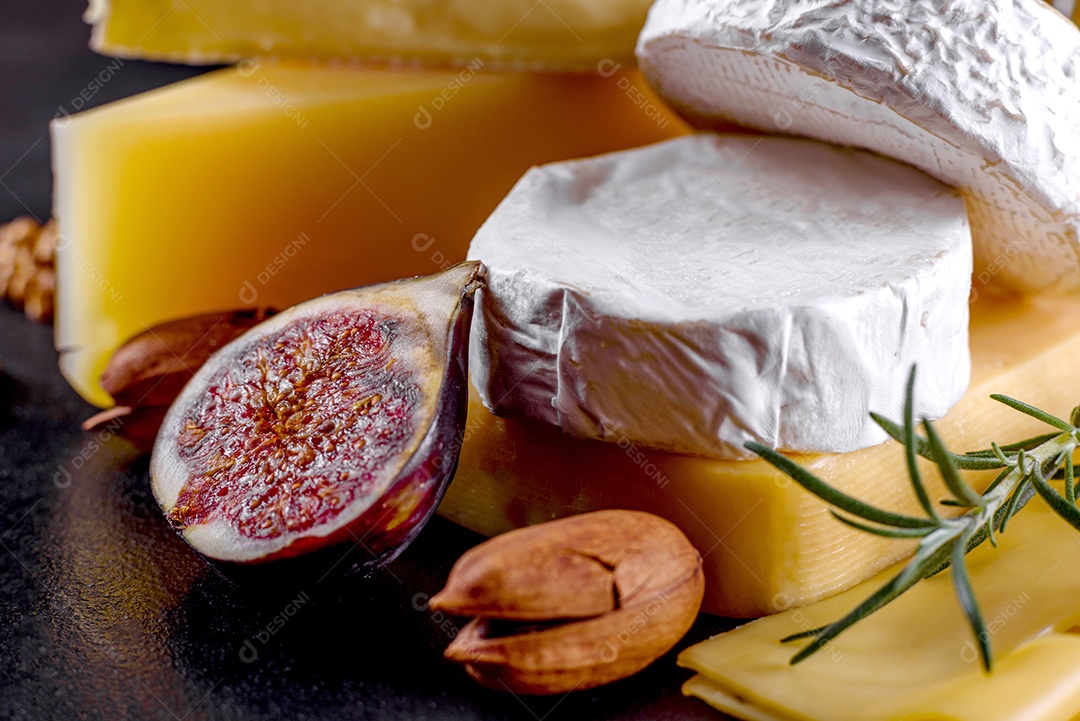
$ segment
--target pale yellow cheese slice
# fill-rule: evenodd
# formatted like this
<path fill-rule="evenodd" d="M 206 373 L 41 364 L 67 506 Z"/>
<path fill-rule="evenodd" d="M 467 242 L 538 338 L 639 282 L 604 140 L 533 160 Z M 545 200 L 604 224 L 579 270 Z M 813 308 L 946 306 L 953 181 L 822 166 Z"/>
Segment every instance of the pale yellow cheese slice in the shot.
<path fill-rule="evenodd" d="M 802 643 L 781 644 L 777 639 L 837 620 L 875 590 L 890 574 L 883 574 L 830 600 L 756 621 L 686 649 L 678 662 L 698 672 L 683 690 L 736 717 L 750 720 L 851 721 L 935 720 L 974 721 L 1067 721 L 1080 715 L 1080 640 L 1075 627 L 1080 615 L 1080 535 L 1035 498 L 998 537 L 1000 548 L 982 547 L 969 554 L 969 567 L 997 661 L 991 675 L 983 674 L 971 633 L 955 598 L 948 573 L 927 580 L 878 613 L 856 624 L 818 653 L 793 668 L 788 661 Z"/>
<path fill-rule="evenodd" d="M 247 62 L 53 123 L 55 204 L 60 226 L 56 336 L 62 372 L 81 395 L 99 405 L 111 404 L 97 380 L 113 350 L 125 339 L 161 321 L 205 312 L 266 305 L 282 308 L 325 292 L 414 275 L 427 275 L 464 258 L 471 236 L 521 175 L 532 165 L 651 143 L 686 131 L 659 105 L 633 70 L 606 76 L 539 76 L 474 72 L 388 71 Z"/>
<path fill-rule="evenodd" d="M 552 428 L 523 420 L 499 418 L 488 413 L 474 396 L 458 471 L 438 512 L 487 536 L 565 515 L 605 508 L 632 508 L 658 513 L 676 523 L 702 552 L 707 582 L 704 610 L 736 617 L 755 617 L 818 601 L 859 583 L 911 552 L 910 544 L 867 536 L 835 522 L 823 504 L 763 461 L 720 461 L 678 456 L 640 449 L 625 441 L 612 443 L 571 439 Z M 935 427 L 956 451 L 987 447 L 991 440 L 1007 442 L 1045 432 L 1043 425 L 988 398 L 994 392 L 1009 394 L 1065 417 L 1080 400 L 1080 376 L 1070 359 L 1080 357 L 1080 297 L 995 301 L 983 296 L 973 305 L 971 326 L 972 384 L 962 400 Z M 881 506 L 912 514 L 920 512 L 906 474 L 901 448 L 894 442 L 852 453 L 803 457 L 801 461 L 832 485 Z M 983 472 L 973 483 L 985 484 L 991 475 Z"/>
<path fill-rule="evenodd" d="M 610 69 L 617 64 L 634 66 L 634 46 L 651 0 L 414 0 L 308 0 L 288 2 L 261 0 L 92 0 L 86 17 L 94 26 L 92 48 L 108 54 L 195 63 L 231 61 L 252 56 L 319 58 L 367 58 L 531 68 L 592 71 Z"/>

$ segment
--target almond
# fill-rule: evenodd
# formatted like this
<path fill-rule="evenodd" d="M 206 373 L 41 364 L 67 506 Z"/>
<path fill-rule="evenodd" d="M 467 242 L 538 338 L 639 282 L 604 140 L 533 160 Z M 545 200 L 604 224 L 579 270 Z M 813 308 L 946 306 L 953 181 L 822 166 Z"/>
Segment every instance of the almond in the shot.
<path fill-rule="evenodd" d="M 462 665 L 480 684 L 494 689 L 531 694 L 555 694 L 598 686 L 636 673 L 670 650 L 688 631 L 699 610 L 705 585 L 700 555 L 676 526 L 654 515 L 637 511 L 613 510 L 585 514 L 512 531 L 492 539 L 465 553 L 452 570 L 444 590 L 431 599 L 431 607 L 454 615 L 477 616 L 456 637 L 444 654 Z"/>

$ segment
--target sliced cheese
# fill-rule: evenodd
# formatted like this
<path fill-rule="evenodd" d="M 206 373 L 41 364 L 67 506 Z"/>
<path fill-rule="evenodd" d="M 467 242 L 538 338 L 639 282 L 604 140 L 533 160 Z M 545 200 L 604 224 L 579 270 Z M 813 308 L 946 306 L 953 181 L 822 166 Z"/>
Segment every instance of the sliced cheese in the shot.
<path fill-rule="evenodd" d="M 481 294 L 472 350 L 472 374 L 486 405 L 498 414 L 523 416 L 552 424 L 577 437 L 628 441 L 640 446 L 709 457 L 747 458 L 746 441 L 797 451 L 844 452 L 881 443 L 887 436 L 869 417 L 870 410 L 896 416 L 902 407 L 904 380 L 913 362 L 921 367 L 916 398 L 920 415 L 940 418 L 963 393 L 970 375 L 967 335 L 971 261 L 970 232 L 962 200 L 956 193 L 912 168 L 868 154 L 805 140 L 702 134 L 644 148 L 533 169 L 518 183 L 473 239 L 468 254 L 488 265 L 489 285 Z"/>
<path fill-rule="evenodd" d="M 637 45 L 640 66 L 660 93 L 695 123 L 706 128 L 724 119 L 768 131 L 800 135 L 866 148 L 910 163 L 966 192 L 972 222 L 978 284 L 1005 284 L 1028 291 L 1073 289 L 1080 286 L 1080 102 L 1080 29 L 1042 0 L 977 0 L 954 2 L 857 0 L 778 3 L 771 0 L 658 0 Z"/>
<path fill-rule="evenodd" d="M 300 2 L 275 2 L 271 0 L 91 0 L 86 20 L 94 24 L 92 48 L 107 54 L 193 63 L 226 62 L 256 56 L 315 58 L 354 58 L 414 61 L 596 71 L 622 64 L 632 67 L 634 44 L 650 4 L 649 0 L 501 0 L 497 3 L 469 0 L 311 0 Z"/>
<path fill-rule="evenodd" d="M 178 317 L 245 306 L 288 306 L 324 292 L 435 271 L 464 258 L 468 240 L 521 174 L 533 164 L 638 145 L 683 133 L 683 126 L 658 105 L 635 73 L 616 72 L 608 77 L 570 77 L 483 73 L 383 71 L 284 64 L 245 63 L 55 122 L 53 129 L 56 208 L 60 226 L 56 339 L 63 374 L 86 399 L 103 406 L 111 403 L 97 379 L 117 344 L 151 325 Z"/>
<path fill-rule="evenodd" d="M 645 450 L 622 438 L 611 443 L 569 438 L 550 425 L 490 415 L 474 394 L 457 474 L 438 510 L 442 515 L 486 535 L 571 514 L 606 508 L 629 508 L 654 512 L 676 523 L 703 554 L 706 583 L 705 610 L 734 617 L 759 616 L 817 601 L 857 584 L 911 552 L 908 544 L 861 534 L 836 522 L 825 505 L 764 462 L 708 460 Z M 987 448 L 991 441 L 1008 442 L 1046 432 L 1045 425 L 989 399 L 991 392 L 1012 395 L 1066 418 L 1080 398 L 1080 379 L 1068 359 L 1080 356 L 1080 297 L 1040 298 L 1002 302 L 982 295 L 971 309 L 972 384 L 963 398 L 936 426 L 953 450 Z M 901 448 L 892 442 L 848 454 L 800 457 L 800 461 L 831 484 L 876 505 L 912 514 L 920 513 L 905 470 Z M 968 474 L 972 483 L 985 484 L 994 474 Z M 930 495 L 943 498 L 946 491 L 939 485 Z M 937 474 L 927 467 L 926 477 L 937 483 Z"/>
<path fill-rule="evenodd" d="M 1009 524 L 996 549 L 987 544 L 971 553 L 967 560 L 996 661 L 992 675 L 982 673 L 974 639 L 956 601 L 948 572 L 922 583 L 885 608 L 853 626 L 812 657 L 793 668 L 788 662 L 801 643 L 781 644 L 778 639 L 840 619 L 889 578 L 892 570 L 830 600 L 762 619 L 686 649 L 678 662 L 700 673 L 686 684 L 684 691 L 733 716 L 752 721 L 929 721 L 1070 721 L 1080 715 L 1080 640 L 1075 627 L 1080 614 L 1080 535 L 1036 499 Z"/>

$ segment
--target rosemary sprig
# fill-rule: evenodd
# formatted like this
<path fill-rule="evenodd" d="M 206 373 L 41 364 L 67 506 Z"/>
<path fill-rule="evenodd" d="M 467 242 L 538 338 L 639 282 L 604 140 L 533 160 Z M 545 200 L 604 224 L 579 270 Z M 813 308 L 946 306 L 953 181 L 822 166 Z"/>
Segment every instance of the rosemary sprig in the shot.
<path fill-rule="evenodd" d="M 1077 507 L 1073 455 L 1080 442 L 1080 406 L 1074 409 L 1068 422 L 1011 397 L 994 394 L 991 398 L 1052 426 L 1056 431 L 1011 444 L 960 454 L 949 452 L 929 421 L 921 422 L 925 436 L 917 435 L 913 409 L 915 374 L 914 366 L 907 381 L 903 424 L 898 424 L 871 413 L 872 418 L 892 437 L 904 445 L 906 465 L 915 494 L 926 517 L 911 516 L 877 508 L 836 489 L 776 451 L 753 441 L 745 445 L 799 484 L 838 510 L 829 510 L 839 521 L 862 531 L 891 538 L 920 539 L 914 556 L 894 577 L 844 617 L 824 627 L 789 636 L 783 642 L 809 638 L 813 640 L 791 658 L 793 665 L 814 654 L 845 630 L 891 602 L 923 580 L 951 567 L 955 593 L 977 642 L 983 667 L 988 673 L 993 666 L 990 639 L 966 568 L 965 555 L 988 539 L 996 547 L 995 534 L 1005 533 L 1009 520 L 1036 495 L 1041 496 L 1054 512 L 1080 531 L 1080 511 Z M 917 455 L 935 462 L 951 497 L 937 501 L 938 505 L 964 508 L 958 516 L 942 515 L 930 498 L 917 465 Z M 983 493 L 977 492 L 961 478 L 960 470 L 995 470 L 1002 471 Z M 1049 482 L 1058 478 L 1064 479 L 1064 494 L 1058 492 Z"/>

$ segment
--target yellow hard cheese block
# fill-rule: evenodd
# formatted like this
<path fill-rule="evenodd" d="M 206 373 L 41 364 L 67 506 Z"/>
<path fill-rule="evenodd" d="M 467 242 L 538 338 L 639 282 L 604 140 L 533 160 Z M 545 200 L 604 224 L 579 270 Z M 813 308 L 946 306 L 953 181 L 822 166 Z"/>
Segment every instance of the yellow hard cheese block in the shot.
<path fill-rule="evenodd" d="M 762 461 L 725 461 L 676 456 L 638 448 L 626 441 L 602 442 L 567 438 L 556 429 L 522 420 L 498 418 L 486 411 L 474 394 L 458 472 L 438 512 L 487 536 L 561 516 L 604 508 L 633 508 L 658 513 L 677 524 L 703 554 L 706 574 L 705 611 L 737 617 L 755 617 L 818 601 L 857 584 L 911 552 L 911 543 L 867 536 L 836 522 L 821 502 Z M 966 395 L 936 427 L 950 446 L 958 451 L 988 447 L 991 441 L 1007 442 L 1046 432 L 1043 425 L 988 398 L 994 392 L 1009 394 L 1065 417 L 1080 400 L 1080 375 L 1068 360 L 1080 355 L 1080 297 L 996 301 L 983 297 L 972 307 L 971 346 L 973 361 L 972 383 Z M 893 442 L 851 453 L 803 457 L 799 460 L 832 485 L 877 505 L 912 514 L 920 512 L 905 470 L 901 446 Z M 975 485 L 986 485 L 992 474 L 968 474 Z M 940 486 L 930 492 L 944 498 L 946 491 Z"/>
<path fill-rule="evenodd" d="M 231 61 L 251 56 L 402 59 L 463 64 L 478 62 L 495 66 L 538 67 L 547 69 L 601 71 L 616 64 L 633 65 L 636 38 L 644 22 L 651 0 L 498 0 L 305 0 L 301 2 L 276 2 L 272 0 L 93 0 L 86 19 L 94 24 L 92 47 L 102 53 L 196 63 Z"/>
<path fill-rule="evenodd" d="M 1075 627 L 1080 617 L 1080 535 L 1035 498 L 998 536 L 999 548 L 981 547 L 969 555 L 969 568 L 995 656 L 993 675 L 982 673 L 973 637 L 958 605 L 948 572 L 922 583 L 884 609 L 850 628 L 818 653 L 793 668 L 788 661 L 803 642 L 780 644 L 777 639 L 838 620 L 889 578 L 887 573 L 825 602 L 762 619 L 689 648 L 680 655 L 679 663 L 699 672 L 683 689 L 725 712 L 748 720 L 855 721 L 946 721 L 1068 721 L 1080 715 L 1080 640 Z"/>
<path fill-rule="evenodd" d="M 435 271 L 464 258 L 471 236 L 523 172 L 533 165 L 650 143 L 685 132 L 648 92 L 636 72 L 587 77 L 455 72 L 388 71 L 247 62 L 53 123 L 55 207 L 59 222 L 56 340 L 63 374 L 84 397 L 100 406 L 110 404 L 97 379 L 119 342 L 165 320 L 209 311 L 269 305 L 282 308 L 325 292 Z"/>

